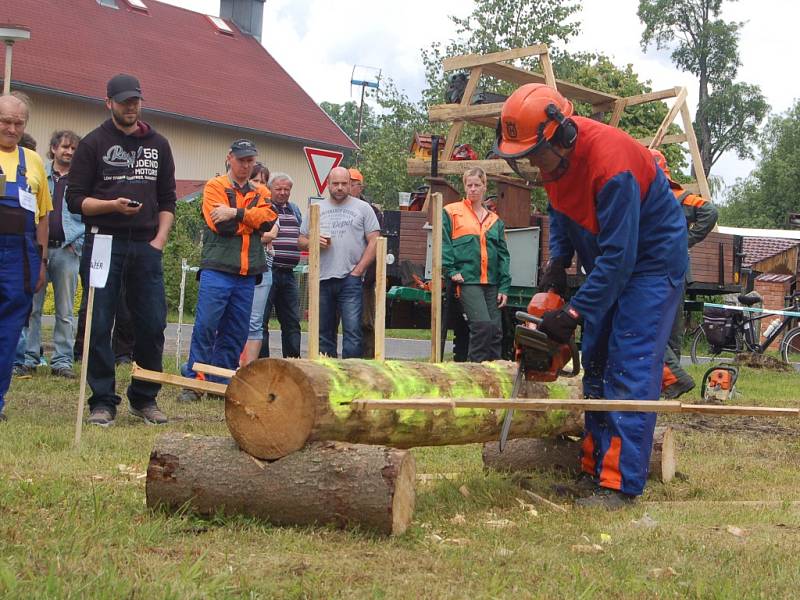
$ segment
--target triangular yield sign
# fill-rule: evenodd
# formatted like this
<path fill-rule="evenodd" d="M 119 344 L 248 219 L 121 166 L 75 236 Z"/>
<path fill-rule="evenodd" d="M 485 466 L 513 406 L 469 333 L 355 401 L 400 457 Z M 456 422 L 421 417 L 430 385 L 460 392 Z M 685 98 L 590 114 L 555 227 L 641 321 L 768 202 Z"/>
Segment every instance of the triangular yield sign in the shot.
<path fill-rule="evenodd" d="M 341 152 L 308 147 L 304 147 L 304 152 L 306 156 L 318 194 L 322 195 L 327 186 L 327 178 L 331 170 L 339 165 L 343 157 L 343 153 Z"/>

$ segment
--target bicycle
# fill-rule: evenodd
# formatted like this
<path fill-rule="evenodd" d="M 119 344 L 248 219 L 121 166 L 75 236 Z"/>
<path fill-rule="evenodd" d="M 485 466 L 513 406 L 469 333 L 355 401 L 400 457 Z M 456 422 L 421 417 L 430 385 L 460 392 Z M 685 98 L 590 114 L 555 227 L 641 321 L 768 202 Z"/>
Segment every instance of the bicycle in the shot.
<path fill-rule="evenodd" d="M 705 320 L 693 331 L 690 355 L 693 364 L 700 364 L 703 357 L 712 361 L 719 359 L 728 360 L 743 352 L 764 354 L 771 344 L 785 332 L 779 351 L 782 360 L 789 364 L 800 364 L 800 325 L 792 325 L 798 320 L 798 316 L 788 315 L 780 316 L 768 313 L 756 313 L 743 310 L 725 309 L 724 315 L 726 320 L 725 342 L 718 344 L 711 344 L 707 339 L 713 328 L 717 328 L 715 332 L 719 340 L 719 325 Z M 800 291 L 785 297 L 786 305 L 783 310 L 792 313 L 800 313 Z M 738 299 L 744 308 L 751 307 L 761 301 L 760 296 L 739 294 Z M 766 330 L 764 342 L 760 342 L 758 322 L 768 318 L 774 319 Z M 702 355 L 703 349 L 707 349 L 707 356 Z"/>

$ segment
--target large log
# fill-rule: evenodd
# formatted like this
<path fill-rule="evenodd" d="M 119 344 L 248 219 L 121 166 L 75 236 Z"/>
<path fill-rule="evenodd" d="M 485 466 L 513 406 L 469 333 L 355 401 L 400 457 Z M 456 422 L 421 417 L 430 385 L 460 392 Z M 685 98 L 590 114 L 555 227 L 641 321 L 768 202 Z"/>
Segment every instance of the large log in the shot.
<path fill-rule="evenodd" d="M 392 446 L 397 448 L 474 443 L 498 439 L 504 410 L 460 408 L 453 410 L 362 410 L 352 403 L 359 399 L 448 398 L 469 397 L 509 397 L 516 366 L 509 362 L 483 363 L 445 363 L 437 364 L 396 361 L 336 360 L 328 359 L 310 360 L 261 359 L 239 369 L 227 388 L 225 412 L 228 428 L 242 449 L 255 456 L 267 459 L 279 458 L 299 449 L 310 441 L 331 440 Z M 509 437 L 548 437 L 582 432 L 582 413 L 577 410 L 554 410 L 546 412 L 516 411 Z M 536 397 L 573 398 L 578 395 L 578 384 L 571 380 L 544 384 L 529 384 L 528 394 Z"/>
<path fill-rule="evenodd" d="M 496 471 L 511 472 L 522 472 L 555 470 L 571 474 L 578 474 L 581 441 L 564 437 L 543 439 L 517 439 L 509 441 L 503 452 L 499 452 L 499 445 L 496 441 L 484 444 L 482 455 L 485 468 Z M 667 484 L 674 478 L 676 470 L 676 461 L 673 429 L 667 425 L 655 429 L 649 468 L 649 477 Z"/>
<path fill-rule="evenodd" d="M 219 513 L 255 516 L 279 525 L 332 524 L 339 527 L 356 526 L 394 535 L 403 533 L 411 521 L 415 499 L 415 461 L 408 451 L 376 446 L 351 445 L 333 442 L 316 443 L 275 462 L 262 462 L 241 451 L 230 438 L 167 434 L 157 437 L 147 471 L 146 489 L 147 505 L 178 511 L 187 507 L 204 516 Z"/>

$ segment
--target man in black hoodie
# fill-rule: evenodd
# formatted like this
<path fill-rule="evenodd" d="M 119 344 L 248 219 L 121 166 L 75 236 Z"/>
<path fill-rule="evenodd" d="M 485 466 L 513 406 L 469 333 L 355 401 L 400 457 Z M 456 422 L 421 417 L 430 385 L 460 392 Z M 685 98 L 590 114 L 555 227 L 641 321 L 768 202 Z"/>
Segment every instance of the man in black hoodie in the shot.
<path fill-rule="evenodd" d="M 125 282 L 126 298 L 135 326 L 134 360 L 144 368 L 161 371 L 166 319 L 166 306 L 162 266 L 162 251 L 173 223 L 176 200 L 173 157 L 168 141 L 140 119 L 142 96 L 139 81 L 130 75 L 119 74 L 108 81 L 106 105 L 112 117 L 83 138 L 74 155 L 67 190 L 67 201 L 70 212 L 82 214 L 87 232 L 81 268 L 84 289 L 88 289 L 89 267 L 95 233 L 113 235 L 110 267 L 106 287 L 96 290 L 95 295 L 88 365 L 88 381 L 91 388 L 89 423 L 104 427 L 113 424 L 120 399 L 115 390 L 115 358 L 111 343 L 111 334 L 121 283 Z M 133 380 L 127 390 L 131 414 L 151 424 L 162 424 L 168 421 L 155 402 L 161 385 Z"/>

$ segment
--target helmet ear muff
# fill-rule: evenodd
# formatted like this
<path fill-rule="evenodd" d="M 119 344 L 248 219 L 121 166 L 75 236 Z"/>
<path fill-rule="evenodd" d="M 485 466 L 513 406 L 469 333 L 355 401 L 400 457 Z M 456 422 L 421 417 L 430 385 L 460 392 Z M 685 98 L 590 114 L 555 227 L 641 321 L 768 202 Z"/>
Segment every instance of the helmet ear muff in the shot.
<path fill-rule="evenodd" d="M 577 136 L 577 127 L 573 120 L 565 117 L 555 104 L 550 103 L 545 109 L 545 113 L 548 118 L 558 123 L 558 127 L 551 138 L 550 142 L 566 149 L 572 148 L 576 142 Z"/>

